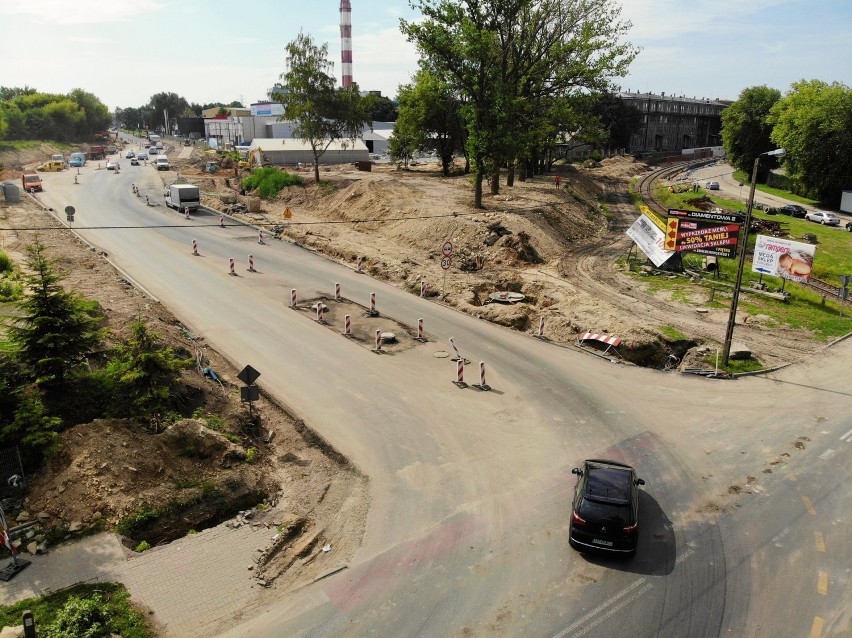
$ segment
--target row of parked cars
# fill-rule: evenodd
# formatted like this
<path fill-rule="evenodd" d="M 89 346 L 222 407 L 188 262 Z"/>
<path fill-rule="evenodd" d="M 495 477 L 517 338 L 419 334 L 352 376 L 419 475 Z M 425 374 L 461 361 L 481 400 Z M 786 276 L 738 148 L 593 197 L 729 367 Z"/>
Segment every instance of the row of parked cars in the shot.
<path fill-rule="evenodd" d="M 832 212 L 819 210 L 813 211 L 809 211 L 800 205 L 790 204 L 779 207 L 773 207 L 761 204 L 754 205 L 769 214 L 780 214 L 806 220 L 828 226 L 839 226 L 842 220 L 839 216 Z M 852 232 L 852 222 L 848 222 L 845 226 L 846 230 Z"/>

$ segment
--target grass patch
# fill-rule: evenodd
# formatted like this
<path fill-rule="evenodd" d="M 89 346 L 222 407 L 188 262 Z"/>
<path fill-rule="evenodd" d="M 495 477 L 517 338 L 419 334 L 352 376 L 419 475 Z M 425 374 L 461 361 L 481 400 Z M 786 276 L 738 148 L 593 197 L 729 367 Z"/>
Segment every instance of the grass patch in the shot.
<path fill-rule="evenodd" d="M 659 331 L 667 340 L 672 341 L 684 341 L 690 338 L 673 327 L 667 325 L 663 325 L 658 327 Z"/>
<path fill-rule="evenodd" d="M 0 152 L 8 152 L 26 150 L 39 147 L 43 145 L 49 145 L 59 149 L 68 150 L 76 147 L 73 144 L 61 142 L 42 140 L 7 140 L 0 143 Z"/>
<path fill-rule="evenodd" d="M 49 636 L 46 629 L 61 617 L 68 619 L 69 615 L 66 605 L 72 600 L 97 601 L 97 606 L 105 623 L 105 632 L 92 635 L 101 636 L 116 635 L 125 638 L 154 638 L 153 630 L 146 624 L 144 615 L 131 604 L 130 595 L 124 586 L 116 583 L 97 583 L 76 585 L 39 598 L 30 598 L 8 606 L 0 606 L 0 626 L 18 626 L 22 624 L 22 612 L 28 609 L 32 612 L 39 635 Z M 67 631 L 62 633 L 53 633 L 49 635 L 74 636 L 90 635 L 82 632 L 72 633 Z"/>
<path fill-rule="evenodd" d="M 819 201 L 797 195 L 786 190 L 775 188 L 758 183 L 755 189 L 764 193 L 774 195 L 801 204 L 816 206 L 820 204 Z M 744 187 L 749 187 L 751 177 L 744 171 L 738 171 L 733 172 L 733 178 L 742 183 Z"/>
<path fill-rule="evenodd" d="M 270 166 L 254 169 L 250 175 L 242 180 L 241 185 L 248 190 L 256 190 L 256 195 L 263 199 L 272 199 L 277 196 L 280 191 L 289 186 L 302 184 L 302 178 L 298 175 L 292 174 Z"/>

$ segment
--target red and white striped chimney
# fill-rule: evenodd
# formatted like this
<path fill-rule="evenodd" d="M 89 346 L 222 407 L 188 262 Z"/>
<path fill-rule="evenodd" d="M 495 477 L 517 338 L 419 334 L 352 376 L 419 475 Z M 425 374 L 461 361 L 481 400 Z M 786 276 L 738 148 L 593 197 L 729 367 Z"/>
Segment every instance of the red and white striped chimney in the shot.
<path fill-rule="evenodd" d="M 345 89 L 351 86 L 353 80 L 352 71 L 352 46 L 351 7 L 350 0 L 341 0 L 340 5 L 340 21 L 341 43 L 342 79 L 342 85 Z"/>

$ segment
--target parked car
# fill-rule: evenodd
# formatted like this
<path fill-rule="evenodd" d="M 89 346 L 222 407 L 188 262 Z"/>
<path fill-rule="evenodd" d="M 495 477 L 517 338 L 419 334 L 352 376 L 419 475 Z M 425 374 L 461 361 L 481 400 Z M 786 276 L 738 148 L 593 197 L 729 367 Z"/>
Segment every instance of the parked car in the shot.
<path fill-rule="evenodd" d="M 807 210 L 801 206 L 793 204 L 782 206 L 777 209 L 779 213 L 797 218 L 804 218 L 807 213 Z"/>
<path fill-rule="evenodd" d="M 135 157 L 135 152 L 132 150 L 128 150 L 125 155 L 125 158 L 130 159 Z"/>
<path fill-rule="evenodd" d="M 716 181 L 710 181 L 706 182 L 706 188 L 709 190 L 719 190 L 720 188 L 720 184 Z"/>
<path fill-rule="evenodd" d="M 578 551 L 601 550 L 626 554 L 634 554 L 637 547 L 639 524 L 638 512 L 639 486 L 645 484 L 632 467 L 623 463 L 607 460 L 591 459 L 585 461 L 581 467 L 573 468 L 571 472 L 578 476 L 575 487 L 572 512 L 569 524 L 569 545 Z"/>
<path fill-rule="evenodd" d="M 820 223 L 824 225 L 839 226 L 840 222 L 840 218 L 834 213 L 825 211 L 813 211 L 806 214 L 805 218 L 809 221 Z"/>

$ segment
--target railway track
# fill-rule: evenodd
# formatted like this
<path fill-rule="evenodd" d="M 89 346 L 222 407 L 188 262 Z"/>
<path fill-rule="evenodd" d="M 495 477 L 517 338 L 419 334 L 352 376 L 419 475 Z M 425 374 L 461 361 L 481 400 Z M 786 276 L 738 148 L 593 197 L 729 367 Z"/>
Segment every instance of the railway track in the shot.
<path fill-rule="evenodd" d="M 658 180 L 672 177 L 680 172 L 706 164 L 708 160 L 695 160 L 675 163 L 655 170 L 640 178 L 637 184 L 637 190 L 645 204 L 654 212 L 665 215 L 669 209 L 654 196 L 654 183 Z M 835 300 L 842 301 L 841 292 L 842 288 L 812 277 L 809 281 L 800 284 L 826 297 L 830 297 Z"/>

